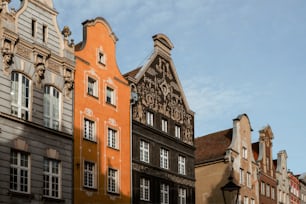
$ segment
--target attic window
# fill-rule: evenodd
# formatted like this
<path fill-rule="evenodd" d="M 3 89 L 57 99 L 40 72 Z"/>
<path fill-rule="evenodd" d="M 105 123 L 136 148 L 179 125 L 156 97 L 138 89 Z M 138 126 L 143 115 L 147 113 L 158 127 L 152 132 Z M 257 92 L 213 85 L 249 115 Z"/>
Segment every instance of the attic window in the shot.
<path fill-rule="evenodd" d="M 47 26 L 45 25 L 43 25 L 42 32 L 42 41 L 45 42 L 46 42 L 47 36 Z"/>
<path fill-rule="evenodd" d="M 32 37 L 35 37 L 36 33 L 36 20 L 32 19 L 31 26 L 31 33 Z"/>
<path fill-rule="evenodd" d="M 105 65 L 105 56 L 103 52 L 99 49 L 98 54 L 98 62 L 101 64 Z"/>

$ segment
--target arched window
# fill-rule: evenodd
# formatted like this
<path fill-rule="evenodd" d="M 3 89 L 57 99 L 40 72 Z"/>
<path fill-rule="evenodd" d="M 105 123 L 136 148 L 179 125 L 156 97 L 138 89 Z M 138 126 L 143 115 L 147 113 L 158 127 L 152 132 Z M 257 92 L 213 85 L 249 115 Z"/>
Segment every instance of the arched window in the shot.
<path fill-rule="evenodd" d="M 44 122 L 45 126 L 56 130 L 60 130 L 60 93 L 55 87 L 51 86 L 45 86 L 44 89 Z"/>
<path fill-rule="evenodd" d="M 12 72 L 11 77 L 11 114 L 12 114 L 16 116 L 25 120 L 29 120 L 30 104 L 30 80 L 24 75 L 20 73 L 16 72 Z"/>

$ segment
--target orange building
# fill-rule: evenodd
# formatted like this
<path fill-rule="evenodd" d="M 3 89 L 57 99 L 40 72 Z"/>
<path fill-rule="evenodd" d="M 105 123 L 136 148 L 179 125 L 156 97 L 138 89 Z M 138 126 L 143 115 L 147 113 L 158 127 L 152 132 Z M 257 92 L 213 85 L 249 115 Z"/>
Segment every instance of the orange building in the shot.
<path fill-rule="evenodd" d="M 130 191 L 131 176 L 130 135 L 130 89 L 127 82 L 122 76 L 117 66 L 115 54 L 115 47 L 117 39 L 106 20 L 99 17 L 93 20 L 88 20 L 83 23 L 83 41 L 76 45 L 75 51 L 76 59 L 75 85 L 74 130 L 74 203 L 130 203 L 131 192 Z"/>

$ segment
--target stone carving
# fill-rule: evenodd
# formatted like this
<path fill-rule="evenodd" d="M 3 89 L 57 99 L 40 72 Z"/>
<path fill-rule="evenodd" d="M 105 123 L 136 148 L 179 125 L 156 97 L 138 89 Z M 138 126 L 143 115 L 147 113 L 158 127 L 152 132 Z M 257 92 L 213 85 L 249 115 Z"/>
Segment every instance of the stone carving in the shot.
<path fill-rule="evenodd" d="M 182 141 L 183 141 L 189 144 L 193 144 L 193 116 L 187 113 L 185 109 L 185 105 L 181 96 L 180 90 L 178 90 L 178 84 L 174 79 L 170 65 L 166 60 L 161 57 L 159 57 L 155 63 L 153 62 L 151 66 L 140 81 L 137 86 L 138 101 L 133 108 L 133 118 L 138 121 L 142 123 L 146 123 L 145 114 L 146 108 L 160 113 L 172 119 L 177 123 L 181 125 L 182 129 Z"/>
<path fill-rule="evenodd" d="M 38 88 L 42 88 L 42 80 L 44 79 L 45 69 L 46 71 L 44 63 L 40 62 L 36 64 L 34 78 L 34 82 L 36 87 Z"/>
<path fill-rule="evenodd" d="M 6 40 L 4 42 L 3 50 L 2 48 L 3 64 L 3 70 L 5 74 L 8 74 L 9 73 L 9 69 L 10 67 L 12 63 L 13 65 L 13 53 L 11 49 L 11 42 Z"/>
<path fill-rule="evenodd" d="M 72 71 L 70 70 L 66 70 L 65 74 L 64 75 L 64 94 L 66 98 L 70 98 L 71 96 L 71 91 L 73 90 L 74 82 L 72 74 Z"/>

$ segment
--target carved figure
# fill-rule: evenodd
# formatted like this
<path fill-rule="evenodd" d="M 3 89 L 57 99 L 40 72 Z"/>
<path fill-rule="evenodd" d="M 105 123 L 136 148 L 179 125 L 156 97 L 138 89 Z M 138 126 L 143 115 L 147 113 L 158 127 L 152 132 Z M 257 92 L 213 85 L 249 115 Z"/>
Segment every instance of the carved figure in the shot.
<path fill-rule="evenodd" d="M 67 98 L 70 98 L 70 94 L 72 89 L 73 89 L 74 82 L 73 80 L 71 71 L 66 71 L 66 72 L 64 76 L 64 93 Z"/>
<path fill-rule="evenodd" d="M 4 52 L 3 53 L 3 71 L 6 73 L 8 73 L 8 71 L 10 67 L 10 66 L 13 62 L 13 53 L 6 51 Z"/>
<path fill-rule="evenodd" d="M 42 81 L 44 78 L 45 68 L 44 63 L 38 63 L 36 66 L 36 70 L 34 75 L 35 83 L 35 84 L 37 88 L 41 88 L 42 86 Z"/>

